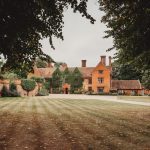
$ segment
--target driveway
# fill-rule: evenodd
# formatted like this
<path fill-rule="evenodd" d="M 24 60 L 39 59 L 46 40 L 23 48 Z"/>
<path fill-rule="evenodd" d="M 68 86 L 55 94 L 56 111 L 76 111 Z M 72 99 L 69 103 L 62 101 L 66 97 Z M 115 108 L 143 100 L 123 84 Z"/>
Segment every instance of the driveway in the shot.
<path fill-rule="evenodd" d="M 117 96 L 107 96 L 91 95 L 83 95 L 67 94 L 51 94 L 50 93 L 49 98 L 53 99 L 57 98 L 62 99 L 77 99 L 82 100 L 80 99 L 84 100 L 89 99 L 102 100 L 114 102 L 121 103 L 131 104 L 138 105 L 146 106 L 150 106 L 150 101 L 148 102 L 141 102 L 135 101 L 131 99 L 132 100 L 128 99 L 130 100 L 123 100 L 121 99 Z M 141 99 L 143 98 L 141 97 L 140 97 Z"/>

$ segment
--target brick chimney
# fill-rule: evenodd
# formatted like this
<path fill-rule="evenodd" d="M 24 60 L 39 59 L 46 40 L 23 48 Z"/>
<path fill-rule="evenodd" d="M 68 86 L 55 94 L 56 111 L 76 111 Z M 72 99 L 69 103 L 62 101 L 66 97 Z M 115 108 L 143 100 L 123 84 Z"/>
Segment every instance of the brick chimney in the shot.
<path fill-rule="evenodd" d="M 101 56 L 101 60 L 102 64 L 106 66 L 106 56 Z"/>
<path fill-rule="evenodd" d="M 81 60 L 81 64 L 82 62 L 81 67 L 86 67 L 86 60 Z"/>
<path fill-rule="evenodd" d="M 111 63 L 111 59 L 112 59 L 110 55 L 109 58 L 109 66 L 113 65 Z"/>

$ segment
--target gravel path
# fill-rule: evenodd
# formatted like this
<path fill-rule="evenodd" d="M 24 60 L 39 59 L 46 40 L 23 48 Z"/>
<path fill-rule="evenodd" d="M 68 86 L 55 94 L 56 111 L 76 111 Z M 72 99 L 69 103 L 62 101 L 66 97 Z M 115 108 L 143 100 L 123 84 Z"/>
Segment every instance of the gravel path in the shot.
<path fill-rule="evenodd" d="M 138 105 L 146 106 L 150 106 L 150 102 L 141 102 L 133 101 L 132 99 L 130 100 L 131 99 L 127 100 L 121 100 L 119 97 L 115 96 L 106 96 L 90 95 L 81 95 L 67 94 L 69 95 L 65 94 L 50 94 L 49 97 L 51 99 L 56 99 L 54 98 L 63 99 L 77 99 L 81 100 L 82 98 L 82 100 L 89 99 L 102 100 L 114 102 L 121 103 L 131 104 Z M 141 99 L 143 98 L 141 97 L 140 97 Z"/>

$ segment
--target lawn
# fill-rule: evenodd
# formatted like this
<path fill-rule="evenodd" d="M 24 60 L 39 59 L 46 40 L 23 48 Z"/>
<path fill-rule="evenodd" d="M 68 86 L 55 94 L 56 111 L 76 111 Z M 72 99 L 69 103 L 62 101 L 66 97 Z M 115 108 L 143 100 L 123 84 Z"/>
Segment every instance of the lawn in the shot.
<path fill-rule="evenodd" d="M 112 102 L 108 102 L 96 100 L 80 100 L 58 99 L 52 99 L 41 97 L 32 97 L 30 98 L 16 98 L 11 99 L 7 98 L 0 98 L 0 150 L 21 150 L 25 149 L 34 150 L 83 150 L 143 150 L 150 150 L 150 107 L 118 103 Z"/>
<path fill-rule="evenodd" d="M 132 101 L 141 102 L 145 102 L 148 103 L 146 102 L 150 103 L 150 96 L 118 96 L 118 99 L 121 100 Z"/>

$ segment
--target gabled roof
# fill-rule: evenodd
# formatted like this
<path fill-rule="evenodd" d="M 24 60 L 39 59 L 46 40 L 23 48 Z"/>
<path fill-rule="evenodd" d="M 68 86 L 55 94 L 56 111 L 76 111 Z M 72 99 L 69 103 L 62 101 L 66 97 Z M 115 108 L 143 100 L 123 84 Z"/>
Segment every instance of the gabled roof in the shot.
<path fill-rule="evenodd" d="M 142 89 L 141 84 L 139 80 L 112 80 L 111 83 L 111 90 L 131 90 Z"/>
<path fill-rule="evenodd" d="M 98 66 L 94 67 L 93 71 L 98 70 L 96 69 L 100 66 L 104 66 L 103 67 L 109 70 L 111 70 L 111 66 L 105 66 L 101 61 L 96 65 Z"/>
<path fill-rule="evenodd" d="M 87 78 L 92 77 L 92 72 L 95 67 L 70 67 L 67 69 L 71 72 L 72 72 L 76 69 L 74 68 L 78 68 L 84 78 Z"/>

